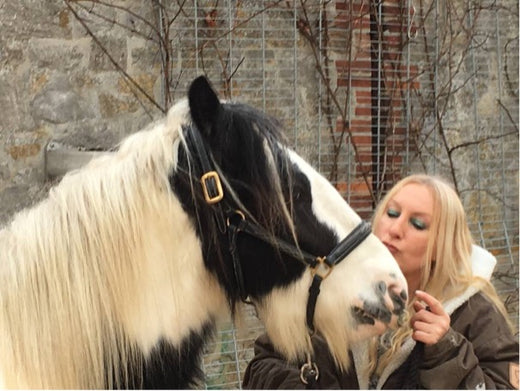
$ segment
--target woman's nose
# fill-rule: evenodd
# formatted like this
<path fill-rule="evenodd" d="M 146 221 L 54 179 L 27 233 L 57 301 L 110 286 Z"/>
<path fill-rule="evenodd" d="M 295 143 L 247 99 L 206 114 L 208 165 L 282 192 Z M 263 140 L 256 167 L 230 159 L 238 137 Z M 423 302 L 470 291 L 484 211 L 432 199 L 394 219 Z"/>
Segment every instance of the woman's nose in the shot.
<path fill-rule="evenodd" d="M 391 225 L 390 223 L 389 232 L 392 237 L 402 238 L 403 234 L 403 223 L 401 218 L 395 218 L 397 219 L 393 219 Z"/>

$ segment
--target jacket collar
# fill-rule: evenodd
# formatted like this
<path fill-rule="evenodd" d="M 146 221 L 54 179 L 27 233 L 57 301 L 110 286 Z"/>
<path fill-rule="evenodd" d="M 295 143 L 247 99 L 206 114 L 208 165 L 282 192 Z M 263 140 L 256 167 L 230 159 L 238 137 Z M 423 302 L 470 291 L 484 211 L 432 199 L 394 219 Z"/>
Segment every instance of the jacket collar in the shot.
<path fill-rule="evenodd" d="M 480 246 L 474 245 L 472 247 L 471 261 L 473 274 L 489 281 L 491 277 L 497 261 L 495 257 L 489 252 Z M 369 341 L 361 341 L 352 345 L 352 354 L 360 389 L 368 389 L 369 385 L 368 363 L 369 353 Z M 402 365 L 415 346 L 415 342 L 411 337 L 404 341 L 402 348 L 396 355 L 394 360 L 385 368 L 377 384 L 377 389 L 381 389 L 388 378 L 394 371 Z M 480 286 L 470 286 L 462 294 L 443 303 L 445 311 L 450 315 L 463 304 L 472 296 L 480 290 Z"/>
<path fill-rule="evenodd" d="M 473 275 L 480 277 L 488 281 L 490 280 L 497 261 L 495 257 L 488 251 L 483 248 L 473 244 L 471 260 Z M 470 286 L 459 296 L 451 299 L 443 303 L 445 311 L 450 315 L 471 297 L 480 290 L 480 286 Z"/>

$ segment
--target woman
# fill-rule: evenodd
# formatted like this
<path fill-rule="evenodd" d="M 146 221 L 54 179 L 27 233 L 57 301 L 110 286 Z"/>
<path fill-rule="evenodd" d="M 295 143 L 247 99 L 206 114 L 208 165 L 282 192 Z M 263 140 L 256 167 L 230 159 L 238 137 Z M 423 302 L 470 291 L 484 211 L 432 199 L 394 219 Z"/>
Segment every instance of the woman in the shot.
<path fill-rule="evenodd" d="M 453 389 L 460 388 L 518 388 L 518 338 L 513 335 L 513 330 L 504 307 L 489 280 L 496 261 L 492 255 L 477 246 L 473 246 L 463 207 L 455 191 L 441 179 L 425 175 L 412 175 L 398 182 L 385 197 L 376 210 L 373 220 L 373 232 L 392 252 L 408 282 L 410 320 L 405 326 L 369 341 L 359 342 L 352 349 L 353 368 L 346 374 L 335 367 L 334 362 L 320 336 L 313 336 L 314 357 L 320 372 L 315 388 L 384 388 L 388 389 L 415 388 Z M 275 350 L 265 334 L 255 342 L 255 356 L 249 364 L 244 377 L 244 388 L 305 388 L 300 379 L 299 366 L 295 363 L 287 363 Z"/>

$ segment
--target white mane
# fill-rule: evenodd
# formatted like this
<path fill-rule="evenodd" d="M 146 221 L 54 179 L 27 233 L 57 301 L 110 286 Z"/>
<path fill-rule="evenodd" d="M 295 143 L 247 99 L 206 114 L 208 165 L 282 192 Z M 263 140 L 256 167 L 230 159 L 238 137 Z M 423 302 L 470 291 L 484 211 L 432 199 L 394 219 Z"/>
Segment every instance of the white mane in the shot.
<path fill-rule="evenodd" d="M 166 119 L 128 138 L 114 155 L 95 159 L 84 168 L 65 176 L 59 185 L 50 191 L 48 198 L 33 208 L 20 212 L 11 223 L 0 232 L 0 377 L 4 387 L 39 388 L 94 388 L 115 387 L 112 377 L 125 376 L 129 365 L 140 359 L 137 352 L 147 353 L 160 337 L 177 344 L 192 330 L 197 330 L 210 320 L 208 314 L 215 317 L 226 310 L 225 298 L 216 280 L 204 267 L 198 239 L 178 200 L 171 193 L 168 175 L 176 166 L 181 124 L 186 121 L 187 105 L 184 101 L 173 108 Z M 175 241 L 182 236 L 184 242 Z"/>

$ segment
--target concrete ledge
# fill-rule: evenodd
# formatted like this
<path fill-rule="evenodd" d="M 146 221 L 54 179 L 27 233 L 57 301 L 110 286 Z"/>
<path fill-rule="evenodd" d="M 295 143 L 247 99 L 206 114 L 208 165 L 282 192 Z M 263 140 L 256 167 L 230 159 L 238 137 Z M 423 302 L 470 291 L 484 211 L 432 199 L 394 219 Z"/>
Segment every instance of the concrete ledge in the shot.
<path fill-rule="evenodd" d="M 109 154 L 112 152 L 102 151 L 90 151 L 65 145 L 55 141 L 50 141 L 45 148 L 45 173 L 48 178 L 55 178 L 60 177 L 72 170 L 80 168 L 94 158 L 103 155 Z"/>

